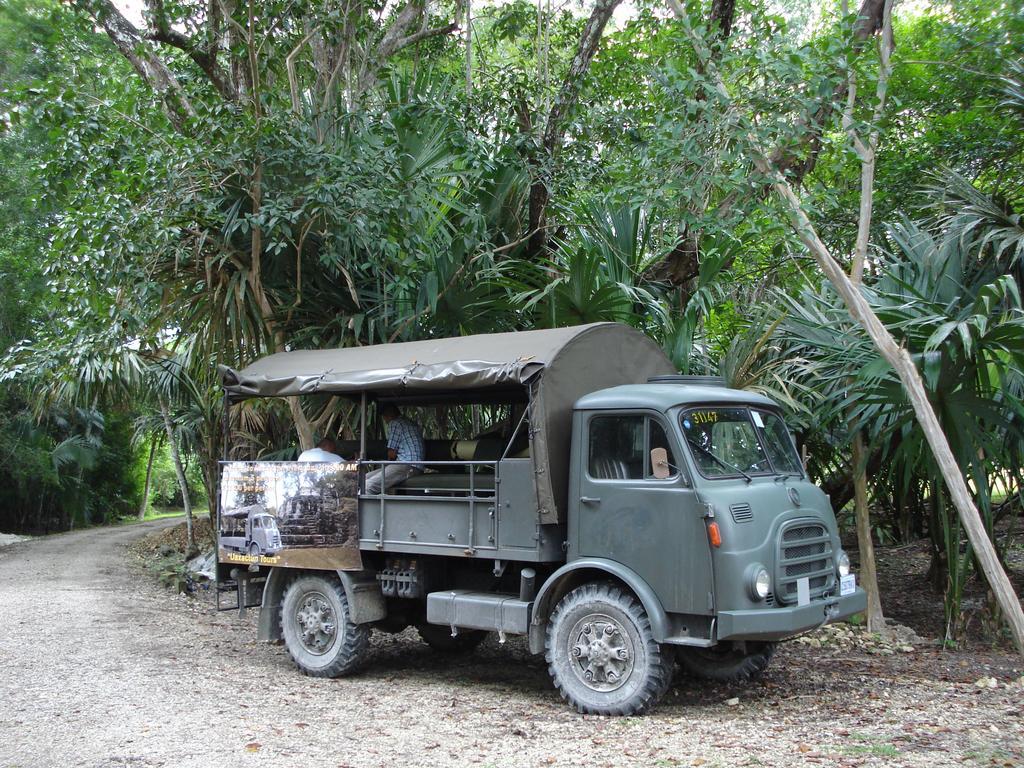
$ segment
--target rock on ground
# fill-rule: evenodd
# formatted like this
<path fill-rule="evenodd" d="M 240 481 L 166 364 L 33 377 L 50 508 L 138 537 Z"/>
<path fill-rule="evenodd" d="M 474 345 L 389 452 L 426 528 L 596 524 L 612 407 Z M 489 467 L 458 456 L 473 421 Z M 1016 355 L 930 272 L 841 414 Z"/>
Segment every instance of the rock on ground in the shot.
<path fill-rule="evenodd" d="M 1023 663 L 1005 653 L 953 653 L 928 644 L 874 654 L 871 638 L 827 628 L 813 637 L 817 644 L 789 643 L 781 647 L 763 681 L 743 686 L 711 685 L 680 677 L 657 712 L 642 718 L 583 717 L 566 708 L 552 688 L 542 659 L 528 655 L 521 641 L 487 642 L 474 654 L 454 658 L 435 655 L 409 631 L 396 636 L 375 634 L 372 664 L 357 676 L 342 680 L 309 679 L 296 673 L 282 647 L 256 644 L 254 619 L 213 611 L 210 598 L 182 598 L 153 584 L 128 557 L 124 544 L 165 522 L 128 527 L 90 530 L 19 543 L 0 550 L 1 659 L 0 766 L 168 766 L 367 766 L 776 766 L 829 765 L 854 766 L 1019 765 L 1024 762 Z"/>

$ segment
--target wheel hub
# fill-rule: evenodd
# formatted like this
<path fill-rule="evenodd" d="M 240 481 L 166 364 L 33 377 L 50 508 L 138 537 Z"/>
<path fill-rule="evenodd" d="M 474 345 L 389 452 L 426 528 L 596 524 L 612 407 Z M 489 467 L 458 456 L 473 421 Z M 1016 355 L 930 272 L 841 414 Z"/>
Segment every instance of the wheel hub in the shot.
<path fill-rule="evenodd" d="M 295 613 L 296 624 L 299 630 L 299 639 L 305 649 L 311 653 L 320 655 L 326 652 L 332 645 L 336 635 L 337 627 L 333 609 L 326 597 L 320 593 L 313 592 L 306 595 L 299 604 Z"/>
<path fill-rule="evenodd" d="M 577 677 L 588 687 L 596 691 L 607 692 L 621 687 L 631 674 L 635 663 L 633 644 L 625 629 L 618 620 L 605 614 L 591 614 L 576 622 L 568 636 L 568 649 L 571 660 L 570 665 Z"/>

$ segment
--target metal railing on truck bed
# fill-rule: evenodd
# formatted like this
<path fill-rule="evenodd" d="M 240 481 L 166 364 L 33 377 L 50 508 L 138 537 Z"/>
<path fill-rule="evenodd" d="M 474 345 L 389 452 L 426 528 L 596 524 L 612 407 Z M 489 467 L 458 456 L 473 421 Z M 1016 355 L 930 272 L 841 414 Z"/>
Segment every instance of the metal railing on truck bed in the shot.
<path fill-rule="evenodd" d="M 554 561 L 563 557 L 561 549 L 564 532 L 563 526 L 540 524 L 533 481 L 533 465 L 529 458 L 489 461 L 437 461 L 423 462 L 431 469 L 378 493 L 365 493 L 365 471 L 359 472 L 362 478 L 359 507 L 361 549 L 414 554 L 439 554 L 453 556 L 482 556 L 530 561 Z M 362 471 L 407 463 L 395 461 L 365 461 L 359 464 Z"/>

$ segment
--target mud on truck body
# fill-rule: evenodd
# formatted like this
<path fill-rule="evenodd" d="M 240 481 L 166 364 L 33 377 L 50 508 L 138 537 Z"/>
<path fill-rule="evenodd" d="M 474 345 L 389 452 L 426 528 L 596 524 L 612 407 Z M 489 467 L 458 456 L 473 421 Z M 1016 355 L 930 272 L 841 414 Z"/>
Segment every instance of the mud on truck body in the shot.
<path fill-rule="evenodd" d="M 363 458 L 344 464 L 224 462 L 219 515 L 253 502 L 287 509 L 287 498 L 323 497 L 324 533 L 289 539 L 287 516 L 278 518 L 285 546 L 272 558 L 246 559 L 220 547 L 219 590 L 237 590 L 239 609 L 261 605 L 258 634 L 262 641 L 283 641 L 299 669 L 308 675 L 337 677 L 353 672 L 366 660 L 371 630 L 395 632 L 413 624 L 428 644 L 442 651 L 469 650 L 489 634 L 526 636 L 530 652 L 545 655 L 555 687 L 581 713 L 636 714 L 653 707 L 668 688 L 676 663 L 697 676 L 720 680 L 749 679 L 764 670 L 777 642 L 864 610 L 866 601 L 849 570 L 828 498 L 807 477 L 777 405 L 762 396 L 726 388 L 718 382 L 678 376 L 662 351 L 644 335 L 623 325 L 600 323 L 578 327 L 272 355 L 241 370 L 222 369 L 228 423 L 230 405 L 251 397 L 344 396 L 359 403 L 359 440 L 345 447 Z M 422 472 L 379 494 L 364 493 L 366 472 L 389 466 L 380 433 L 370 435 L 369 406 L 375 402 L 434 409 L 500 405 L 508 418 L 488 435 L 428 435 Z"/>

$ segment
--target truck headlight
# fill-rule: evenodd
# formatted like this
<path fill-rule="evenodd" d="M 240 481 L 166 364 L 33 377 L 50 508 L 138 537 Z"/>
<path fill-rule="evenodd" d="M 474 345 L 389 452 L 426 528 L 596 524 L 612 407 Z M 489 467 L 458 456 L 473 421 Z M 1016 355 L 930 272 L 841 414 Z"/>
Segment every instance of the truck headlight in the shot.
<path fill-rule="evenodd" d="M 850 560 L 845 551 L 840 550 L 840 551 L 836 559 L 836 563 L 839 575 L 842 577 L 849 575 L 850 571 Z"/>
<path fill-rule="evenodd" d="M 753 599 L 758 600 L 764 600 L 770 592 L 771 588 L 771 581 L 770 576 L 767 570 L 763 565 L 755 564 L 748 572 L 748 589 Z"/>

